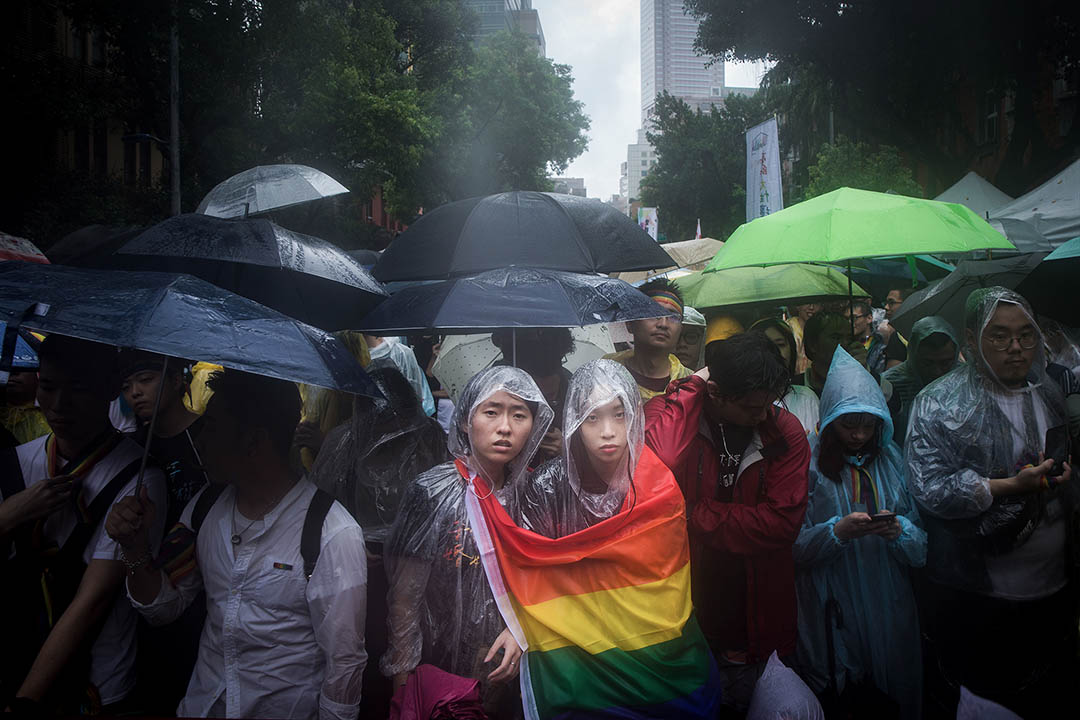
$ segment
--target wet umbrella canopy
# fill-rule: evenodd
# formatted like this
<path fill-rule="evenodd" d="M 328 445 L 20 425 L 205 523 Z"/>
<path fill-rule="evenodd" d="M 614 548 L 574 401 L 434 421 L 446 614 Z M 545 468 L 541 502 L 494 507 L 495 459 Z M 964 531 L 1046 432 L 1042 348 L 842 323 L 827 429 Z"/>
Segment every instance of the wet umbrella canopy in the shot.
<path fill-rule="evenodd" d="M 198 279 L 186 275 L 87 269 L 8 262 L 0 264 L 0 319 L 35 330 L 219 364 L 227 368 L 379 398 L 376 387 L 341 342 L 326 333 Z"/>
<path fill-rule="evenodd" d="M 197 209 L 196 213 L 222 218 L 241 218 L 350 192 L 345 187 L 328 175 L 308 166 L 293 164 L 277 164 L 255 167 L 237 174 L 218 184 L 204 197 Z"/>
<path fill-rule="evenodd" d="M 427 330 L 459 333 L 498 328 L 573 327 L 605 322 L 619 322 L 672 314 L 638 290 L 620 280 L 599 276 L 526 268 L 506 268 L 483 273 L 472 277 L 414 286 L 402 290 L 380 305 L 360 324 L 359 329 L 381 335 Z"/>
<path fill-rule="evenodd" d="M 372 308 L 386 297 L 386 293 L 356 259 L 326 241 L 283 228 L 263 219 L 245 220 L 223 220 L 196 214 L 174 216 L 150 228 L 122 246 L 118 252 L 126 269 L 188 273 L 320 328 L 332 331 L 352 328 Z"/>
<path fill-rule="evenodd" d="M 633 221 L 611 206 L 597 200 L 562 194 L 533 192 L 510 192 L 445 204 L 423 215 L 390 245 L 374 268 L 373 275 L 382 281 L 440 279 L 463 276 L 510 266 L 521 266 L 584 273 L 605 273 L 670 267 L 677 264 L 658 244 Z"/>

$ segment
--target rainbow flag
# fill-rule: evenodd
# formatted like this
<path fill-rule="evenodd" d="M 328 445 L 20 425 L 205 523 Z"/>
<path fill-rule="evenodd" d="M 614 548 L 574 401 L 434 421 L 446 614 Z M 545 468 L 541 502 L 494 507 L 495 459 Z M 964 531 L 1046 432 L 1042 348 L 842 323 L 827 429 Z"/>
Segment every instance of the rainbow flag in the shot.
<path fill-rule="evenodd" d="M 690 594 L 690 570 L 684 499 L 670 472 L 646 446 L 638 462 L 631 491 L 619 513 L 587 529 L 559 539 L 547 538 L 516 526 L 482 480 L 458 465 L 474 491 L 466 493 L 469 519 L 492 590 L 507 625 L 525 652 L 520 667 L 525 716 L 531 720 L 577 717 L 659 718 L 706 718 L 714 716 L 720 696 L 715 662 L 695 619 Z"/>

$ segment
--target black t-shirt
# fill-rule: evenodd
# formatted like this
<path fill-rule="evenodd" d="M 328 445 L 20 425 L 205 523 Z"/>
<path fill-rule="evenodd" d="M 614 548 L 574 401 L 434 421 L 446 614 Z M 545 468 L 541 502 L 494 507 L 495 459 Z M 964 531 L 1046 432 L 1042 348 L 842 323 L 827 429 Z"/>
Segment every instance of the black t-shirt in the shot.
<path fill-rule="evenodd" d="M 906 360 L 907 356 L 907 347 L 900 338 L 899 332 L 893 332 L 885 348 L 886 362 L 894 360 L 902 362 Z"/>
<path fill-rule="evenodd" d="M 168 508 L 165 526 L 166 533 L 177 523 L 184 508 L 191 499 L 207 481 L 206 476 L 192 444 L 202 426 L 202 421 L 199 417 L 186 430 L 168 438 L 155 437 L 151 445 L 150 456 L 165 474 L 167 485 Z M 129 436 L 144 447 L 148 427 L 143 425 Z"/>

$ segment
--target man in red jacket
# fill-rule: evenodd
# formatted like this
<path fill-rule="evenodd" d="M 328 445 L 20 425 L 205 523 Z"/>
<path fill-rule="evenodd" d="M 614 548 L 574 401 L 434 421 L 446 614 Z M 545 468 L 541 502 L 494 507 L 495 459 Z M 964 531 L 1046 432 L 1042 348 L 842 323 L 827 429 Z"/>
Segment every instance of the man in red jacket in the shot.
<path fill-rule="evenodd" d="M 794 415 L 773 403 L 784 395 L 790 383 L 788 371 L 776 348 L 759 334 L 740 334 L 726 340 L 714 341 L 706 348 L 706 367 L 688 378 L 670 383 L 667 393 L 646 404 L 646 442 L 673 472 L 685 494 L 689 522 L 693 599 L 698 617 L 724 678 L 724 702 L 744 711 L 767 658 L 774 650 L 782 657 L 795 652 L 797 616 L 792 547 L 800 529 L 807 502 L 807 476 L 810 453 L 804 430 Z"/>

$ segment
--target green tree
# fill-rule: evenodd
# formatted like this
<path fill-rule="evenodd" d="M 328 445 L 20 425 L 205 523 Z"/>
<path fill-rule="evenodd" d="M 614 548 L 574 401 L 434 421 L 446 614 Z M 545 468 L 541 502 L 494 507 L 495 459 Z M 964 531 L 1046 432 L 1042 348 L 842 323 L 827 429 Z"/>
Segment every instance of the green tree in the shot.
<path fill-rule="evenodd" d="M 905 165 L 897 148 L 889 146 L 881 146 L 875 151 L 865 143 L 852 141 L 841 135 L 836 143 L 823 145 L 817 154 L 815 162 L 809 166 L 809 183 L 806 194 L 808 199 L 842 187 L 848 187 L 881 192 L 891 191 L 900 194 L 915 197 L 922 197 L 922 189 L 914 179 L 910 169 Z"/>
<path fill-rule="evenodd" d="M 821 92 L 816 93 L 844 125 L 844 132 L 857 139 L 897 146 L 929 169 L 931 190 L 953 182 L 985 148 L 977 130 L 962 123 L 963 108 L 1011 95 L 1012 107 L 1006 153 L 995 181 L 1005 190 L 1018 194 L 1080 149 L 1080 123 L 1074 123 L 1059 145 L 1051 146 L 1038 127 L 1039 115 L 1053 98 L 1047 98 L 1050 81 L 1064 72 L 1075 71 L 1080 60 L 1080 4 L 1043 0 L 1019 3 L 1008 0 L 912 0 L 908 2 L 853 3 L 846 0 L 794 3 L 783 0 L 687 0 L 688 9 L 702 18 L 697 45 L 706 52 L 730 60 L 768 59 L 777 63 L 774 72 L 783 77 L 814 75 Z"/>
<path fill-rule="evenodd" d="M 571 68 L 540 56 L 529 39 L 520 33 L 499 33 L 477 50 L 475 60 L 468 71 L 456 114 L 447 119 L 445 135 L 431 151 L 423 171 L 429 182 L 427 201 L 429 205 L 474 196 L 512 190 L 549 190 L 548 175 L 560 173 L 587 148 L 590 121 L 583 111 L 583 104 L 573 96 Z"/>
<path fill-rule="evenodd" d="M 657 162 L 642 181 L 642 204 L 658 208 L 661 227 L 670 241 L 693 239 L 699 217 L 705 235 L 723 240 L 745 221 L 745 192 L 746 176 L 745 128 L 767 118 L 763 97 L 758 94 L 750 97 L 730 96 L 721 109 L 713 108 L 708 114 L 693 110 L 683 101 L 666 93 L 658 98 L 655 106 L 654 129 L 647 133 L 647 139 L 656 150 Z"/>

